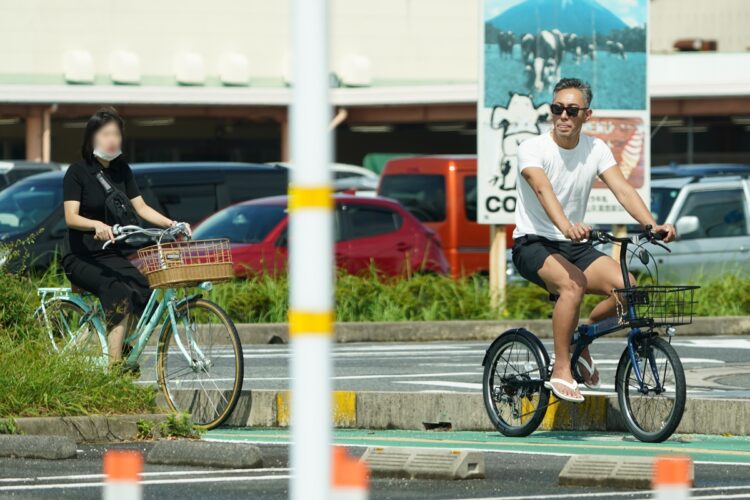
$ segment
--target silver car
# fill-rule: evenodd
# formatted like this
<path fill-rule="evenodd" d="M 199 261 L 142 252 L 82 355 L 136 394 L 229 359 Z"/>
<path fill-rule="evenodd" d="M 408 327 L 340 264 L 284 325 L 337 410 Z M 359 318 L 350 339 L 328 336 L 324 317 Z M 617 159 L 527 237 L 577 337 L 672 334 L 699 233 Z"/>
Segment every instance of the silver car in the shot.
<path fill-rule="evenodd" d="M 679 238 L 668 245 L 672 253 L 652 245 L 643 246 L 651 253 L 646 266 L 637 255 L 629 261 L 630 270 L 637 274 L 652 274 L 656 279 L 655 264 L 660 282 L 684 283 L 705 281 L 729 273 L 750 277 L 750 180 L 746 176 L 731 176 L 679 177 L 651 180 L 651 210 L 658 224 L 668 223 L 675 224 Z M 513 267 L 510 250 L 506 257 L 508 282 L 524 282 Z M 605 253 L 612 255 L 611 245 L 597 247 Z"/>

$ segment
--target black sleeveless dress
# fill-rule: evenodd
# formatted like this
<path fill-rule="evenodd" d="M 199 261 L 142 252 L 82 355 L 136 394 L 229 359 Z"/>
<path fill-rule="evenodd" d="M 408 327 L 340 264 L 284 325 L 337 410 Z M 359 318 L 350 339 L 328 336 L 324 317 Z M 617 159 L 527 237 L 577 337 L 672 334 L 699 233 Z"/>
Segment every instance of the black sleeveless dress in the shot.
<path fill-rule="evenodd" d="M 80 231 L 69 227 L 63 251 L 62 266 L 71 283 L 97 296 L 101 302 L 106 315 L 108 330 L 130 313 L 139 314 L 143 311 L 151 293 L 147 280 L 128 259 L 116 243 L 102 250 L 103 241 L 94 240 L 94 231 Z M 105 210 L 105 191 L 94 176 L 100 169 L 111 184 L 132 199 L 141 194 L 130 168 L 121 155 L 105 167 L 82 160 L 71 165 L 66 172 L 63 183 L 64 201 L 80 201 L 79 215 L 113 225 Z"/>

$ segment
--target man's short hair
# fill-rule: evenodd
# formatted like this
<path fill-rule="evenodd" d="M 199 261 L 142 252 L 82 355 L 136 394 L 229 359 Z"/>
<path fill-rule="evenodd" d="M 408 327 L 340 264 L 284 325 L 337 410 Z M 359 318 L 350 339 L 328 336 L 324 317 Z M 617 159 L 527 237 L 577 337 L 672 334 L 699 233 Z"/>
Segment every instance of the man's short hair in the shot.
<path fill-rule="evenodd" d="M 574 88 L 581 91 L 586 101 L 586 106 L 590 106 L 593 98 L 593 94 L 590 85 L 586 82 L 577 78 L 562 78 L 555 86 L 553 90 L 553 95 L 560 91 L 565 89 Z"/>

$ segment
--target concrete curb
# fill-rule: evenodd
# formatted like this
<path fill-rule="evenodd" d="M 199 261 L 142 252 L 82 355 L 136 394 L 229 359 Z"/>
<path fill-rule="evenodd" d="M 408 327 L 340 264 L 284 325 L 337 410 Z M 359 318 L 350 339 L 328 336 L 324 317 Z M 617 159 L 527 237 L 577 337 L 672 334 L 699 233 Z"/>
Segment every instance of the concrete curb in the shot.
<path fill-rule="evenodd" d="M 152 435 L 158 437 L 159 423 L 166 419 L 168 415 L 160 414 L 149 414 L 147 415 L 80 416 L 70 417 L 30 417 L 14 418 L 16 433 L 22 436 L 62 436 L 76 443 L 94 443 L 128 441 L 138 439 L 138 421 L 149 421 L 155 424 Z"/>
<path fill-rule="evenodd" d="M 184 440 L 161 440 L 151 449 L 146 458 L 146 462 L 150 464 L 181 465 L 246 469 L 262 467 L 263 463 L 261 451 L 257 446 L 241 443 L 230 443 Z"/>
<path fill-rule="evenodd" d="M 75 458 L 77 453 L 76 444 L 70 437 L 52 436 L 0 435 L 0 457 L 30 458 L 39 459 L 48 459 L 53 460 L 62 459 Z"/>
<path fill-rule="evenodd" d="M 551 320 L 541 319 L 539 320 L 513 320 L 505 321 L 483 320 L 425 321 L 379 322 L 335 322 L 335 341 L 341 343 L 360 342 L 452 341 L 461 340 L 481 340 L 490 341 L 507 329 L 525 327 L 541 338 L 552 338 Z M 728 317 L 695 317 L 692 324 L 677 327 L 677 336 L 724 335 L 743 335 L 750 334 L 750 316 L 730 316 Z M 244 323 L 236 325 L 241 341 L 248 344 L 288 343 L 288 323 L 266 323 L 250 324 Z M 622 336 L 626 335 L 626 330 L 611 335 Z"/>
<path fill-rule="evenodd" d="M 481 394 L 451 393 L 375 392 L 335 391 L 333 397 L 333 426 L 339 428 L 391 429 L 421 430 L 437 428 L 454 430 L 495 431 L 485 411 Z M 689 398 L 682 420 L 677 430 L 678 433 L 750 435 L 750 400 L 732 399 L 707 399 Z M 616 396 L 589 394 L 584 403 L 578 404 L 563 402 L 550 406 L 539 430 L 626 431 L 619 408 Z M 289 409 L 290 393 L 286 391 L 263 390 L 259 391 L 243 391 L 237 407 L 226 423 L 231 426 L 254 427 L 285 427 L 289 425 Z"/>

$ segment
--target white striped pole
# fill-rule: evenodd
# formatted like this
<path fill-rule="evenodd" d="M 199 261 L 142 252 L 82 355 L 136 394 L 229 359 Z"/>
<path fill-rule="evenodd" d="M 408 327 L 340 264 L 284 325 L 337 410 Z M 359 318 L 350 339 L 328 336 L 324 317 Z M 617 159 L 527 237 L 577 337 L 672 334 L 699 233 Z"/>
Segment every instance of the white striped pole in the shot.
<path fill-rule="evenodd" d="M 143 464 L 143 457 L 139 451 L 123 450 L 109 450 L 104 454 L 103 461 L 103 469 L 105 477 L 105 482 L 102 496 L 103 500 L 142 500 L 142 488 L 140 482 L 140 476 L 142 472 Z"/>
<path fill-rule="evenodd" d="M 691 488 L 693 484 L 694 471 L 691 457 L 679 455 L 669 455 L 655 457 L 652 481 L 653 491 L 653 498 L 659 500 L 688 500 L 691 496 Z"/>
<path fill-rule="evenodd" d="M 328 0 L 294 0 L 292 16 L 293 58 L 292 103 L 290 112 L 291 158 L 293 165 L 289 190 L 289 268 L 290 290 L 289 329 L 292 354 L 291 363 L 292 382 L 291 419 L 292 450 L 291 459 L 293 473 L 289 497 L 295 500 L 326 500 L 330 499 L 331 455 L 331 372 L 330 349 L 333 321 L 333 204 L 329 166 L 331 154 L 328 61 Z"/>

